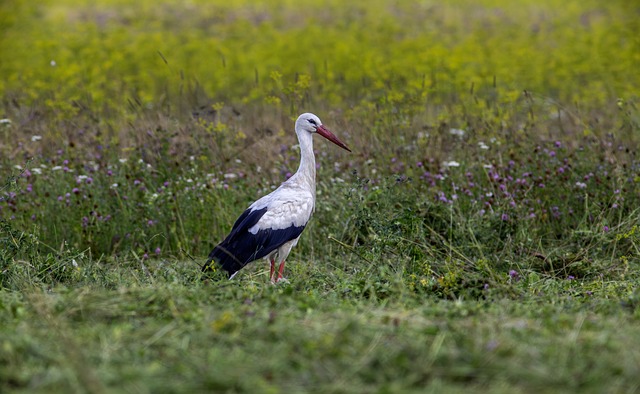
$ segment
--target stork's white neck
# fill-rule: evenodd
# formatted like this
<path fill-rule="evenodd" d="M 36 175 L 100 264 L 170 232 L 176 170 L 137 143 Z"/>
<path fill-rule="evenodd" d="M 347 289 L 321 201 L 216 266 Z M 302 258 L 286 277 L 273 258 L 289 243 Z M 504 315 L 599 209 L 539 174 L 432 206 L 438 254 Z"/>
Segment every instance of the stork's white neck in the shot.
<path fill-rule="evenodd" d="M 315 198 L 315 176 L 316 174 L 315 157 L 313 149 L 313 141 L 312 134 L 306 131 L 300 131 L 296 130 L 299 142 L 301 157 L 299 168 L 294 176 L 299 179 L 299 182 L 304 183 L 312 192 Z"/>

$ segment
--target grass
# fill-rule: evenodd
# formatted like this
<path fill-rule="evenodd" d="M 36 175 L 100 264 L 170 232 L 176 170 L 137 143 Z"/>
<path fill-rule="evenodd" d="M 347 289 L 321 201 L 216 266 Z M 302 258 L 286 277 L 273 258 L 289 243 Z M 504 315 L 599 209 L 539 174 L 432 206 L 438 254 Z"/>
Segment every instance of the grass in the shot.
<path fill-rule="evenodd" d="M 20 0 L 0 5 L 2 59 L 0 75 L 0 190 L 0 392 L 364 392 L 636 392 L 640 355 L 640 231 L 640 189 L 638 85 L 638 7 L 627 2 L 488 1 L 433 4 L 410 2 L 283 2 L 138 2 L 65 0 L 38 4 Z M 355 151 L 350 155 L 317 139 L 318 201 L 315 216 L 286 264 L 290 283 L 270 286 L 262 261 L 245 268 L 233 281 L 200 275 L 200 265 L 249 202 L 272 189 L 297 168 L 298 154 L 292 130 L 293 120 L 302 111 L 313 111 Z"/>
<path fill-rule="evenodd" d="M 530 296 L 517 301 L 500 297 L 481 300 L 442 300 L 394 295 L 384 300 L 362 296 L 355 280 L 347 278 L 335 282 L 330 274 L 296 266 L 294 284 L 269 287 L 261 277 L 213 286 L 194 275 L 193 265 L 155 261 L 148 265 L 147 275 L 135 264 L 107 269 L 100 267 L 102 279 L 83 286 L 58 286 L 48 291 L 31 288 L 18 293 L 3 293 L 3 325 L 3 379 L 5 388 L 14 391 L 132 391 L 141 392 L 208 391 L 309 391 L 350 392 L 391 391 L 461 391 L 471 389 L 496 392 L 571 391 L 594 391 L 633 392 L 638 358 L 638 309 L 604 297 Z"/>

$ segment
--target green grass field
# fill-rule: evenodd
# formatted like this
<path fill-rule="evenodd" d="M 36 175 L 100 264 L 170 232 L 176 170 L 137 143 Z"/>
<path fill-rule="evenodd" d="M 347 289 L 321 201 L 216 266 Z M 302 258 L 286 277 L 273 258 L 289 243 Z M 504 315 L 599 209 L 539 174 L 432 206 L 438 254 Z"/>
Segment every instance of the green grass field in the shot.
<path fill-rule="evenodd" d="M 0 5 L 0 393 L 221 392 L 435 393 L 450 392 L 535 393 L 555 392 L 631 393 L 640 391 L 640 80 L 640 7 L 632 1 L 389 1 L 153 1 L 15 0 Z M 203 277 L 199 270 L 211 249 L 226 235 L 237 216 L 255 199 L 271 190 L 296 170 L 299 158 L 292 124 L 300 112 L 314 112 L 354 151 L 350 154 L 316 137 L 317 210 L 285 267 L 289 283 L 269 284 L 267 262 L 255 262 L 230 281 L 217 276 Z"/>

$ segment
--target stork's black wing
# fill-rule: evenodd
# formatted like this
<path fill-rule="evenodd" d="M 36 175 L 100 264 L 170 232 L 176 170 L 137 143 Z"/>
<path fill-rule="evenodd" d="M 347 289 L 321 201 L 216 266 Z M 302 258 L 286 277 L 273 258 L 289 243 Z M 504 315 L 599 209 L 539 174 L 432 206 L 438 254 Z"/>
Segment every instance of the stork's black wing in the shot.
<path fill-rule="evenodd" d="M 214 261 L 231 276 L 250 262 L 264 257 L 284 244 L 300 236 L 305 226 L 296 226 L 292 223 L 289 227 L 281 229 L 273 229 L 267 228 L 259 229 L 255 234 L 248 231 L 266 214 L 268 207 L 260 209 L 247 209 L 236 221 L 229 235 L 218 245 L 212 251 L 207 262 L 203 268 L 205 272 L 210 266 L 211 261 Z"/>

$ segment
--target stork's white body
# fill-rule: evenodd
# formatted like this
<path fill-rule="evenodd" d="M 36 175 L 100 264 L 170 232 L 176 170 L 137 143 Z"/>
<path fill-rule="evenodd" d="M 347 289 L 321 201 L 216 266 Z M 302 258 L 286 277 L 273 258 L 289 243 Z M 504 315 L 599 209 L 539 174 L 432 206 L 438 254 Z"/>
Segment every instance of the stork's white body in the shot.
<path fill-rule="evenodd" d="M 302 158 L 298 171 L 273 192 L 259 199 L 250 206 L 249 210 L 256 211 L 266 207 L 267 211 L 254 226 L 248 229 L 249 233 L 256 235 L 262 230 L 268 229 L 286 231 L 291 228 L 305 228 L 315 209 L 316 188 L 315 177 L 315 159 L 312 144 L 312 138 L 309 138 L 308 147 L 303 147 L 302 141 L 300 145 L 301 151 L 309 148 L 310 154 L 302 154 Z M 271 263 L 271 274 L 272 276 L 276 263 L 283 268 L 283 264 L 291 250 L 298 242 L 300 235 L 286 242 L 271 252 L 267 257 Z M 281 269 L 278 276 L 282 277 Z"/>
<path fill-rule="evenodd" d="M 350 150 L 324 127 L 317 116 L 308 113 L 300 115 L 295 126 L 301 153 L 301 160 L 297 172 L 275 190 L 251 204 L 235 223 L 231 232 L 224 241 L 214 248 L 204 269 L 206 270 L 213 259 L 233 277 L 239 269 L 254 260 L 265 257 L 271 261 L 270 278 L 274 281 L 275 262 L 279 263 L 278 280 L 282 279 L 284 263 L 291 250 L 297 243 L 315 208 L 316 186 L 315 180 L 316 170 L 312 134 L 316 132 L 345 149 Z"/>

